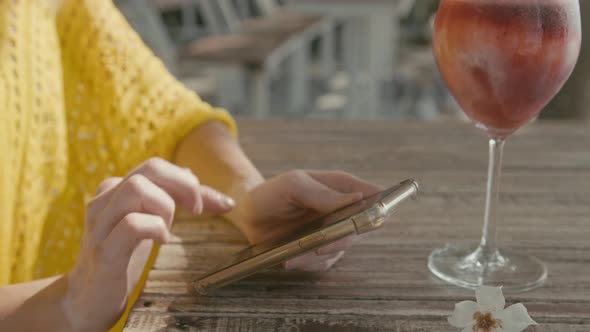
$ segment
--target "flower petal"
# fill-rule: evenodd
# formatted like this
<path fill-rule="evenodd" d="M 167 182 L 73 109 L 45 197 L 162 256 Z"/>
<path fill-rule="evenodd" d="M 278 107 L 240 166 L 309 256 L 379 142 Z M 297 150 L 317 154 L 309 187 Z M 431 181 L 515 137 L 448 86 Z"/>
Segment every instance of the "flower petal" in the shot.
<path fill-rule="evenodd" d="M 474 322 L 473 318 L 478 309 L 477 303 L 472 301 L 465 301 L 455 304 L 454 312 L 452 316 L 448 318 L 448 322 L 453 326 L 459 328 L 464 328 L 468 327 L 472 328 Z"/>
<path fill-rule="evenodd" d="M 527 310 L 524 305 L 519 303 L 511 306 L 507 308 L 497 315 L 498 319 L 502 320 L 502 324 L 505 331 L 510 332 L 521 332 L 526 328 L 531 325 L 538 325 L 529 315 Z"/>
<path fill-rule="evenodd" d="M 480 286 L 476 290 L 476 297 L 479 307 L 482 312 L 499 312 L 503 310 L 505 305 L 505 299 L 503 295 L 501 287 Z"/>

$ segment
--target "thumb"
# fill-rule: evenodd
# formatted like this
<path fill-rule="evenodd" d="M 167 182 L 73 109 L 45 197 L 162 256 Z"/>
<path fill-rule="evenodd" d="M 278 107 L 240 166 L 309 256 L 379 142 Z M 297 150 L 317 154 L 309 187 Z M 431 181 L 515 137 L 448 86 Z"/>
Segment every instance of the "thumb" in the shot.
<path fill-rule="evenodd" d="M 363 198 L 363 193 L 358 192 L 354 193 L 343 193 L 333 189 L 316 180 L 307 174 L 298 184 L 296 188 L 292 191 L 292 199 L 303 207 L 311 209 L 321 213 L 330 213 L 340 208 L 356 202 Z"/>

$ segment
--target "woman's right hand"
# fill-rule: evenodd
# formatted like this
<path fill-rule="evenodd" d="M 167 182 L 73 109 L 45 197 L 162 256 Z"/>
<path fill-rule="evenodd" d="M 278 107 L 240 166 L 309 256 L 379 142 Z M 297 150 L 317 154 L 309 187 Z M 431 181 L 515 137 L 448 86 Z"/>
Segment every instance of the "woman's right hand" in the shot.
<path fill-rule="evenodd" d="M 227 213 L 235 206 L 233 200 L 209 187 L 200 185 L 198 179 L 190 170 L 181 168 L 161 159 L 154 158 L 145 162 L 124 178 L 113 178 L 105 180 L 99 187 L 96 195 L 87 206 L 85 231 L 82 238 L 79 257 L 75 266 L 67 276 L 67 288 L 64 307 L 74 331 L 107 331 L 118 319 L 125 309 L 128 297 L 134 289 L 140 277 L 154 241 L 162 244 L 168 241 L 176 204 L 180 204 L 196 214 L 200 214 L 204 210 L 214 213 Z"/>

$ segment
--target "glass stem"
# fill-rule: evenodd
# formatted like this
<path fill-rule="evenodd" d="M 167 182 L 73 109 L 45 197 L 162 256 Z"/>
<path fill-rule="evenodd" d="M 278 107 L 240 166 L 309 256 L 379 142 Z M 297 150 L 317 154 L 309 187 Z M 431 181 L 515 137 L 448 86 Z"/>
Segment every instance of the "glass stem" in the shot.
<path fill-rule="evenodd" d="M 496 255 L 497 255 L 496 233 L 497 225 L 497 207 L 499 199 L 499 190 L 503 152 L 505 141 L 504 139 L 490 139 L 489 144 L 489 158 L 488 175 L 486 195 L 483 233 L 480 245 L 481 254 L 488 259 Z"/>

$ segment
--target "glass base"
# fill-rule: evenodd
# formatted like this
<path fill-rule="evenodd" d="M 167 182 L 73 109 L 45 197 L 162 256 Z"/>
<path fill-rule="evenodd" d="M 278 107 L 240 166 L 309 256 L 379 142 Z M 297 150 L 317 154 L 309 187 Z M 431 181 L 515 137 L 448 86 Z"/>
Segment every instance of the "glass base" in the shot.
<path fill-rule="evenodd" d="M 503 286 L 504 293 L 511 293 L 527 291 L 541 286 L 547 280 L 547 269 L 544 263 L 535 257 L 504 250 L 487 253 L 481 246 L 465 244 L 463 245 L 448 245 L 432 252 L 428 260 L 428 267 L 432 273 L 442 280 L 457 286 L 474 289 L 481 285 L 492 286 Z"/>

